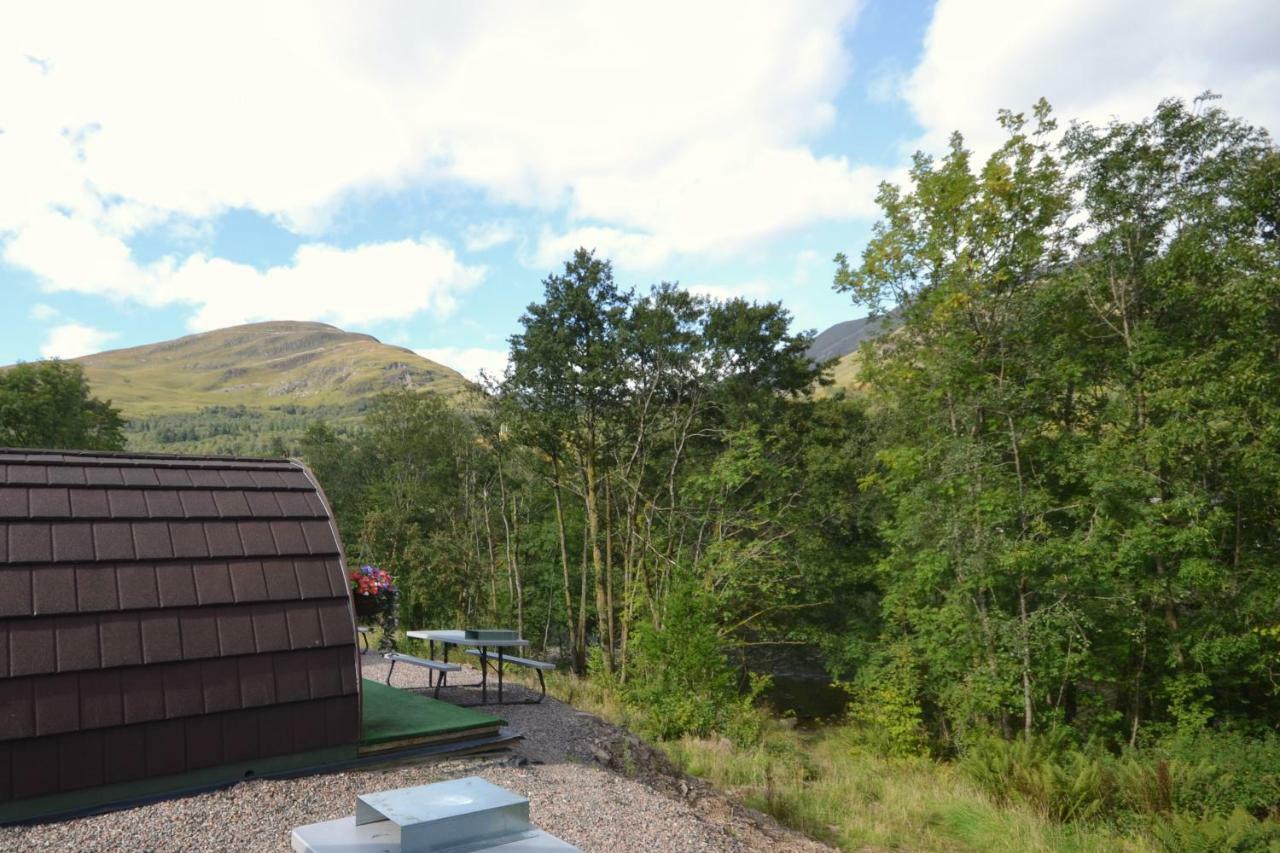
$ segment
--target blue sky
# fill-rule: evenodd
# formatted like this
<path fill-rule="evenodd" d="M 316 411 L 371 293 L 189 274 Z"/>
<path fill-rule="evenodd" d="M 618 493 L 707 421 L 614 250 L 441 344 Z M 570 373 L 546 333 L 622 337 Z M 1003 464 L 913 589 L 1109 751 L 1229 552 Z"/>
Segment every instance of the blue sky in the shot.
<path fill-rule="evenodd" d="M 879 180 L 898 180 L 913 149 L 935 150 L 957 128 L 982 152 L 998 139 L 993 115 L 1001 107 L 1026 108 L 1043 94 L 1068 119 L 1138 118 L 1164 96 L 1220 91 L 1227 107 L 1274 131 L 1280 126 L 1280 17 L 1269 0 L 1132 2 L 979 0 L 739 3 L 287 3 L 14 5 L 0 13 L 0 364 L 140 344 L 244 322 L 273 319 L 320 320 L 418 350 L 467 373 L 499 367 L 523 307 L 540 296 L 541 280 L 581 244 L 613 260 L 621 283 L 643 287 L 665 279 L 710 295 L 783 300 L 802 328 L 822 328 L 859 313 L 830 288 L 833 253 L 860 251 L 875 219 L 874 193 Z"/>

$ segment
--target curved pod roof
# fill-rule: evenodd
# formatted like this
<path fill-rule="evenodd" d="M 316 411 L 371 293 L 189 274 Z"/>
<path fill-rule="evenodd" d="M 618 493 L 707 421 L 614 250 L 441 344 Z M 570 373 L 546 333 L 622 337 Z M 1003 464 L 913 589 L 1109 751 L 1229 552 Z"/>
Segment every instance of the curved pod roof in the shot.
<path fill-rule="evenodd" d="M 0 450 L 0 802 L 356 743 L 359 735 L 358 670 L 355 629 L 342 550 L 327 502 L 310 472 L 301 464 L 282 460 Z"/>

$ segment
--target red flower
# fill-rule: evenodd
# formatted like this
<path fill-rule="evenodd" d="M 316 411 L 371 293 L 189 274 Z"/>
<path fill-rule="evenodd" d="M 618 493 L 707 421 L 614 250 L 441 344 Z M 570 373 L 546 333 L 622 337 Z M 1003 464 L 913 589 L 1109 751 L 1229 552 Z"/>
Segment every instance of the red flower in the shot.
<path fill-rule="evenodd" d="M 358 569 L 351 569 L 348 573 L 349 585 L 354 594 L 370 596 L 375 596 L 394 591 L 394 580 L 391 575 L 384 570 L 373 566 L 365 566 Z"/>

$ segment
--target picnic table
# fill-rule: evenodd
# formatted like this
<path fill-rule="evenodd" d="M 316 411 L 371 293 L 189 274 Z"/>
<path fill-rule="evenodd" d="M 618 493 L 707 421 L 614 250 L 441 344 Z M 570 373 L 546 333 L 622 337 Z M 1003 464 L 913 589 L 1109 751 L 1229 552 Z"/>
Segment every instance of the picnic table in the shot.
<path fill-rule="evenodd" d="M 443 649 L 443 662 L 448 663 L 449 646 L 453 645 L 478 647 L 480 660 L 482 698 L 480 704 L 488 704 L 487 681 L 491 648 L 496 653 L 498 681 L 497 688 L 497 704 L 503 704 L 503 666 L 505 650 L 515 648 L 525 648 L 529 646 L 529 640 L 516 638 L 510 639 L 500 639 L 467 637 L 465 630 L 413 630 L 405 632 L 407 637 L 427 641 L 429 645 L 429 656 L 435 658 L 435 642 L 441 642 Z M 441 672 L 436 674 L 436 679 L 444 679 L 447 673 Z M 428 686 L 431 686 L 432 672 L 428 670 Z"/>

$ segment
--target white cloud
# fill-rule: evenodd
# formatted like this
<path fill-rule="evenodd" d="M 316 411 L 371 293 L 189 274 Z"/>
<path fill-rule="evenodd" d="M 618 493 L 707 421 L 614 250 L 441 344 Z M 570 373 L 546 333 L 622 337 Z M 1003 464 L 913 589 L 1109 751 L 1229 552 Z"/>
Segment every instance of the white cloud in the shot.
<path fill-rule="evenodd" d="M 624 231 L 617 228 L 601 226 L 586 226 L 559 233 L 545 227 L 531 256 L 525 259 L 526 264 L 537 268 L 558 270 L 580 246 L 627 269 L 648 269 L 660 263 L 671 251 L 670 243 L 656 235 Z"/>
<path fill-rule="evenodd" d="M 482 370 L 494 379 L 502 378 L 508 361 L 508 351 L 482 348 L 467 348 L 445 347 L 421 349 L 415 351 L 423 357 L 452 368 L 473 381 L 479 381 Z"/>
<path fill-rule="evenodd" d="M 623 227 L 591 225 L 573 228 L 562 234 L 543 232 L 533 259 L 542 268 L 559 262 L 579 245 L 598 249 L 628 268 L 654 268 L 674 254 L 728 254 L 770 237 L 822 221 L 875 216 L 875 191 L 886 172 L 850 163 L 846 158 L 818 157 L 803 147 L 752 149 L 717 145 L 688 149 L 653 171 L 595 176 L 578 184 L 574 206 L 579 218 L 620 223 Z"/>
<path fill-rule="evenodd" d="M 1280 131 L 1280 18 L 1273 0 L 1131 0 L 1044 0 L 1032 4 L 1017 0 L 939 0 L 926 36 L 922 59 L 904 85 L 903 93 L 926 134 L 920 143 L 931 150 L 941 147 L 950 131 L 960 129 L 978 150 L 989 150 L 1002 139 L 994 118 L 998 109 L 1028 110 L 1043 95 L 1061 117 L 1103 122 L 1110 118 L 1135 119 L 1149 113 L 1162 97 L 1179 96 L 1189 100 L 1209 88 L 1223 95 L 1226 108 L 1275 132 Z"/>
<path fill-rule="evenodd" d="M 447 245 L 432 238 L 368 244 L 345 250 L 316 242 L 299 247 L 290 264 L 259 271 L 255 267 L 197 253 L 180 262 L 168 257 L 147 265 L 137 264 L 124 241 L 62 214 L 48 214 L 21 231 L 6 247 L 3 259 L 36 275 L 45 290 L 98 294 L 152 306 L 183 304 L 196 308 L 188 326 L 197 331 L 267 319 L 325 320 L 354 325 L 405 318 L 426 310 L 439 318 L 453 312 L 459 296 L 483 279 L 485 267 L 464 265 Z"/>
<path fill-rule="evenodd" d="M 47 321 L 52 320 L 58 317 L 60 313 L 56 308 L 44 303 L 38 303 L 33 305 L 29 312 L 30 319 L 41 321 Z"/>
<path fill-rule="evenodd" d="M 117 337 L 116 333 L 100 330 L 77 323 L 69 323 L 53 327 L 41 349 L 41 355 L 46 358 L 70 359 L 101 351 L 106 343 Z"/>
<path fill-rule="evenodd" d="M 464 244 L 467 250 L 473 252 L 485 251 L 513 241 L 517 235 L 514 225 L 506 221 L 495 221 L 470 225 L 464 229 Z"/>
<path fill-rule="evenodd" d="M 836 97 L 852 66 L 843 38 L 856 16 L 858 0 L 613 4 L 312 3 L 276 3 L 15 5 L 0 13 L 0 231 L 22 232 L 55 211 L 106 236 L 127 238 L 143 226 L 177 220 L 197 223 L 229 208 L 251 208 L 302 234 L 318 235 L 350 197 L 420 185 L 459 184 L 483 191 L 491 200 L 567 214 L 564 239 L 583 228 L 610 228 L 637 246 L 631 255 L 650 266 L 673 253 L 724 252 L 821 220 L 869 214 L 876 176 L 843 159 L 814 155 L 808 143 L 833 123 Z M 132 284 L 103 272 L 106 292 L 133 298 Z M 476 235 L 477 247 L 504 236 L 495 230 Z M 120 262 L 116 249 L 103 241 L 103 260 Z"/>
<path fill-rule="evenodd" d="M 289 266 L 272 267 L 262 273 L 251 267 L 201 255 L 191 257 L 170 277 L 175 293 L 186 301 L 203 303 L 189 325 L 198 331 L 257 320 L 276 319 L 330 320 L 341 325 L 364 325 L 378 321 L 401 319 L 426 311 L 441 318 L 455 311 L 458 296 L 479 283 L 485 268 L 462 265 L 453 251 L 439 241 L 425 239 L 363 245 L 347 251 L 318 243 L 300 246 Z"/>
<path fill-rule="evenodd" d="M 753 281 L 730 284 L 696 284 L 686 285 L 685 289 L 696 295 L 705 296 L 718 301 L 723 301 L 739 298 L 758 302 L 769 301 L 774 298 L 771 294 L 773 289 L 768 283 Z"/>
<path fill-rule="evenodd" d="M 103 295 L 119 299 L 133 299 L 149 304 L 163 304 L 167 301 L 155 286 L 166 264 L 157 264 L 148 271 L 141 270 L 134 262 L 128 245 L 119 237 L 101 230 L 89 222 L 58 212 L 46 212 L 28 222 L 4 248 L 4 260 L 12 266 L 28 270 L 37 276 L 47 292 L 68 291 Z"/>

